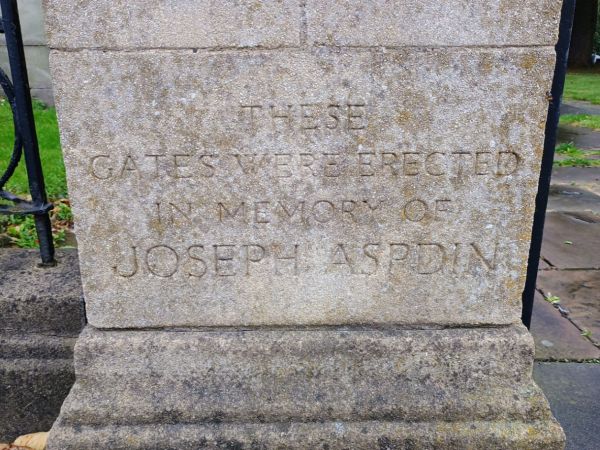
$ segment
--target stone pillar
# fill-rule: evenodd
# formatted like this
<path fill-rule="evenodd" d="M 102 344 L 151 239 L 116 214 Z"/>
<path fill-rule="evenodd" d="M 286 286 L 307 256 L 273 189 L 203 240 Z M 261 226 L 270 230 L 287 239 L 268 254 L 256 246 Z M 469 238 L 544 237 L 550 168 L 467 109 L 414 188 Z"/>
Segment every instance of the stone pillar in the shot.
<path fill-rule="evenodd" d="M 550 413 L 547 401 L 531 377 L 534 343 L 519 319 L 547 110 L 546 93 L 551 86 L 561 2 L 557 0 L 392 1 L 204 0 L 45 0 L 46 19 L 59 120 L 77 233 L 89 324 L 75 348 L 76 382 L 52 431 L 48 449 L 374 449 L 563 449 L 565 435 Z"/>

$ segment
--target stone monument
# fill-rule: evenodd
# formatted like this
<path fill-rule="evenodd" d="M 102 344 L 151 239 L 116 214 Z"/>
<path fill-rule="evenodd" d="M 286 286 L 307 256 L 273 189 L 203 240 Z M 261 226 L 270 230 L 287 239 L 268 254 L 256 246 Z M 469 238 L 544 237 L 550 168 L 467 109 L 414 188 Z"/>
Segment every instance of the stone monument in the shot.
<path fill-rule="evenodd" d="M 557 0 L 264 0 L 45 0 L 46 23 L 62 141 L 77 232 L 88 323 L 75 349 L 76 382 L 51 433 L 49 450 L 126 449 L 563 449 L 564 436 L 539 388 L 532 382 L 533 340 L 520 322 L 521 303 L 552 75 L 561 2 Z"/>

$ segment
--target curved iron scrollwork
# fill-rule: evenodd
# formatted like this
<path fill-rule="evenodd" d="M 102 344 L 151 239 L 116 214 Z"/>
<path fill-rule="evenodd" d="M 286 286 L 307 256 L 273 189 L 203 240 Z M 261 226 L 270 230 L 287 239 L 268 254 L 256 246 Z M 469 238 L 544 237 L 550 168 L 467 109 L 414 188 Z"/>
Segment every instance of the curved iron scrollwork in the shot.
<path fill-rule="evenodd" d="M 0 68 L 0 83 L 13 112 L 13 120 L 15 132 L 15 141 L 12 155 L 7 168 L 0 178 L 0 199 L 12 202 L 14 206 L 10 205 L 0 204 L 0 214 L 9 215 L 42 214 L 51 210 L 51 205 L 45 205 L 41 208 L 35 207 L 34 203 L 15 195 L 8 191 L 4 190 L 5 185 L 13 175 L 23 155 L 23 144 L 18 121 L 16 99 L 13 86 L 7 74 Z"/>
<path fill-rule="evenodd" d="M 12 83 L 6 73 L 0 69 L 0 83 L 12 110 L 15 130 L 15 140 L 12 154 L 6 169 L 0 178 L 0 201 L 6 201 L 13 204 L 0 203 L 0 215 L 32 215 L 35 222 L 42 261 L 42 266 L 51 266 L 56 265 L 51 223 L 49 213 L 53 208 L 52 204 L 48 202 L 42 170 L 34 118 L 21 30 L 19 18 L 17 0 L 0 0 L 0 7 L 2 15 L 0 22 L 0 32 L 5 34 L 12 79 Z M 14 173 L 24 155 L 32 201 L 18 197 L 5 189 L 5 185 Z"/>
<path fill-rule="evenodd" d="M 7 74 L 0 68 L 0 83 L 13 113 L 13 118 L 15 133 L 15 139 L 12 156 L 6 170 L 0 178 L 0 198 L 13 202 L 19 198 L 4 190 L 4 187 L 6 183 L 13 175 L 22 157 L 22 153 L 23 149 L 22 140 L 18 124 L 18 117 L 16 112 L 17 106 L 14 92 L 14 88 Z"/>

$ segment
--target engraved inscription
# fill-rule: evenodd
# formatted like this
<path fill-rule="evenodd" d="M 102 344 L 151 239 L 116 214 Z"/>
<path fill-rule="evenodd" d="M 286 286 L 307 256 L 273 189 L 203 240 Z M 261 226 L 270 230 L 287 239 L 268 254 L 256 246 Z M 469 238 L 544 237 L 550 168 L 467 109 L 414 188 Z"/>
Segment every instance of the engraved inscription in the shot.
<path fill-rule="evenodd" d="M 364 150 L 353 153 L 326 152 L 316 153 L 244 153 L 232 148 L 230 153 L 148 154 L 141 156 L 129 155 L 125 157 L 98 155 L 90 158 L 89 171 L 92 178 L 99 181 L 138 180 L 201 180 L 218 176 L 263 177 L 278 179 L 297 177 L 302 179 L 319 177 L 330 178 L 342 178 L 349 176 L 364 178 L 371 177 L 402 178 L 408 179 L 419 177 L 433 180 L 440 177 L 456 178 L 465 177 L 504 177 L 515 174 L 519 169 L 521 158 L 518 153 L 510 151 L 469 152 L 465 151 L 441 153 L 436 151 L 404 152 L 369 152 Z"/>
<path fill-rule="evenodd" d="M 300 225 L 304 227 L 331 223 L 362 224 L 377 223 L 386 218 L 391 218 L 398 222 L 404 222 L 428 224 L 449 219 L 458 211 L 452 199 L 444 198 L 414 198 L 398 203 L 383 199 L 346 199 L 340 200 L 314 199 L 286 199 L 236 200 L 208 201 L 199 205 L 187 202 L 183 203 L 166 201 L 156 203 L 156 212 L 158 223 L 165 227 L 183 228 L 202 223 L 214 226 L 222 225 L 227 226 L 253 225 L 275 227 L 282 225 Z"/>
<path fill-rule="evenodd" d="M 542 151 L 547 85 L 555 54 L 550 47 L 453 49 L 394 48 L 365 49 L 324 47 L 256 50 L 142 52 L 138 55 L 115 52 L 62 52 L 69 66 L 56 60 L 58 73 L 78 69 L 71 81 L 99 107 L 92 112 L 73 95 L 63 98 L 62 123 L 86 126 L 65 128 L 65 158 L 79 226 L 84 289 L 89 297 L 91 323 L 102 328 L 218 327 L 411 326 L 502 326 L 517 323 Z"/>
<path fill-rule="evenodd" d="M 151 275 L 162 278 L 170 278 L 181 271 L 190 278 L 201 279 L 207 274 L 216 277 L 253 276 L 260 266 L 261 274 L 268 273 L 280 276 L 294 276 L 299 275 L 300 245 L 296 244 L 274 243 L 276 244 L 221 244 L 205 245 L 197 244 L 187 247 L 186 251 L 180 254 L 169 245 L 157 245 L 140 251 L 144 254 L 143 265 L 139 260 L 140 249 L 135 246 L 130 247 L 129 252 L 125 258 L 125 262 L 113 266 L 115 275 L 121 278 L 131 278 L 140 273 L 140 269 L 148 271 Z"/>
<path fill-rule="evenodd" d="M 352 132 L 358 132 L 365 129 L 368 124 L 368 119 L 365 100 L 354 100 L 353 101 L 326 103 L 316 103 L 308 102 L 297 104 L 275 104 L 262 101 L 258 101 L 240 105 L 241 119 L 247 130 L 254 133 L 262 129 L 266 129 L 271 131 L 290 132 L 298 131 L 309 132 L 322 129 Z"/>
<path fill-rule="evenodd" d="M 463 276 L 483 276 L 492 274 L 497 268 L 500 251 L 497 243 L 445 243 L 423 242 L 419 243 L 351 242 L 341 242 L 331 246 L 325 253 L 318 256 L 307 254 L 306 245 L 293 243 L 197 244 L 188 246 L 185 251 L 178 251 L 169 245 L 156 245 L 146 249 L 140 249 L 135 246 L 130 247 L 123 263 L 114 266 L 115 276 L 122 278 L 131 278 L 144 271 L 159 278 L 169 278 L 181 273 L 189 279 L 201 279 L 207 276 L 218 278 L 263 276 L 269 275 L 294 277 L 305 273 L 325 271 L 329 273 L 345 276 L 371 276 L 381 273 L 393 280 L 404 274 L 429 275 L 440 274 L 451 274 Z M 304 264 L 309 258 L 317 263 L 310 265 Z M 139 254 L 145 255 L 141 264 L 139 260 Z"/>

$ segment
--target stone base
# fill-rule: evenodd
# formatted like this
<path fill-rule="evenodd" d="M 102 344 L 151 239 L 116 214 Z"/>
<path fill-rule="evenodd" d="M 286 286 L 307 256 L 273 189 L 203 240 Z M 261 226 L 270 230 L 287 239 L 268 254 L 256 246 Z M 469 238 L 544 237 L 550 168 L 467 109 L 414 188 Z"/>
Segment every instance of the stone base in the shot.
<path fill-rule="evenodd" d="M 19 435 L 49 430 L 59 414 L 60 408 L 75 380 L 73 361 L 73 348 L 77 337 L 84 325 L 85 320 L 79 269 L 76 250 L 58 250 L 57 255 L 59 263 L 56 267 L 43 269 L 36 267 L 40 261 L 39 250 L 9 249 L 0 249 L 0 442 L 13 442 Z"/>
<path fill-rule="evenodd" d="M 158 331 L 100 331 L 88 326 L 76 344 L 75 361 L 77 380 L 52 430 L 48 450 L 135 449 L 330 449 L 495 449 L 559 450 L 564 448 L 564 434 L 550 413 L 546 399 L 531 377 L 534 346 L 528 331 L 520 326 L 493 328 L 429 330 L 371 330 L 354 328 L 342 330 Z"/>
<path fill-rule="evenodd" d="M 62 404 L 75 380 L 72 355 L 76 337 L 70 338 L 35 335 L 0 333 L 0 442 L 13 442 L 19 435 L 50 430 L 59 413 Z"/>

